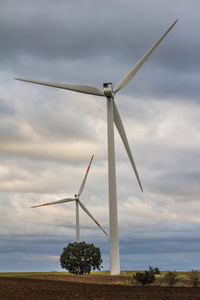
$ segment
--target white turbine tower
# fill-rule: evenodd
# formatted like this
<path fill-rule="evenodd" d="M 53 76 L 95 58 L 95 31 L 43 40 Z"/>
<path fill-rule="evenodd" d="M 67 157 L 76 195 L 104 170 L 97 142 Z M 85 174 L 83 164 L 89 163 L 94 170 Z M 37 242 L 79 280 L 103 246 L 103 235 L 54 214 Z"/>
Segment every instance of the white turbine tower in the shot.
<path fill-rule="evenodd" d="M 83 210 L 98 226 L 104 233 L 108 236 L 108 235 L 104 229 L 101 226 L 95 219 L 85 206 L 83 204 L 80 200 L 80 197 L 83 191 L 90 168 L 94 155 L 92 155 L 90 162 L 85 175 L 81 184 L 78 194 L 75 194 L 74 198 L 67 198 L 52 202 L 34 206 L 30 207 L 33 208 L 44 206 L 57 204 L 74 201 L 76 202 L 76 242 L 80 242 L 80 233 L 79 216 L 79 205 Z"/>
<path fill-rule="evenodd" d="M 58 88 L 69 90 L 82 93 L 95 95 L 100 96 L 105 96 L 107 99 L 107 124 L 108 146 L 108 176 L 109 198 L 109 214 L 110 236 L 110 269 L 112 275 L 116 275 L 120 273 L 119 251 L 118 230 L 117 204 L 116 189 L 116 177 L 115 158 L 114 135 L 114 129 L 113 124 L 114 122 L 123 142 L 137 179 L 139 185 L 142 191 L 143 191 L 142 187 L 136 167 L 133 158 L 128 142 L 122 121 L 116 105 L 114 101 L 114 95 L 121 89 L 127 85 L 130 80 L 131 80 L 141 67 L 154 50 L 160 43 L 174 26 L 178 20 L 176 20 L 169 28 L 144 56 L 140 59 L 114 88 L 112 88 L 112 83 L 103 83 L 103 91 L 93 87 L 89 86 L 76 85 L 72 85 L 56 83 L 16 78 L 18 80 Z"/>

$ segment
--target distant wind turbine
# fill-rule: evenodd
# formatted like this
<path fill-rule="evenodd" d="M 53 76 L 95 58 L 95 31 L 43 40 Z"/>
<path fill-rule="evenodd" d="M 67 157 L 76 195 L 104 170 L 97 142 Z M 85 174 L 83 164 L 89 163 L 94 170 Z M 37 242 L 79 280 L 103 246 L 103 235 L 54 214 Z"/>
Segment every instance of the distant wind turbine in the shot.
<path fill-rule="evenodd" d="M 74 198 L 67 198 L 52 202 L 34 206 L 30 207 L 32 208 L 36 208 L 38 207 L 51 205 L 69 202 L 74 201 L 76 202 L 76 242 L 80 242 L 80 234 L 79 215 L 79 205 L 83 210 L 97 225 L 104 233 L 105 234 L 108 236 L 107 232 L 105 231 L 92 215 L 88 210 L 83 204 L 80 200 L 80 197 L 82 193 L 85 186 L 86 181 L 94 155 L 91 158 L 90 162 L 85 175 L 81 184 L 78 194 L 75 194 Z"/>
<path fill-rule="evenodd" d="M 96 88 L 90 86 L 74 85 L 56 83 L 16 78 L 15 79 L 27 82 L 58 88 L 69 90 L 82 93 L 95 95 L 100 96 L 105 96 L 107 99 L 107 124 L 108 146 L 108 177 L 109 199 L 109 214 L 110 236 L 110 269 L 112 275 L 116 275 L 120 273 L 119 251 L 118 230 L 117 202 L 116 189 L 116 176 L 115 157 L 114 134 L 114 128 L 113 124 L 115 123 L 117 129 L 122 140 L 126 150 L 134 171 L 139 185 L 141 190 L 143 191 L 141 183 L 135 164 L 129 145 L 128 141 L 121 118 L 114 100 L 114 95 L 121 89 L 126 86 L 139 70 L 146 60 L 174 26 L 178 20 L 176 20 L 169 28 L 144 56 L 140 59 L 114 88 L 113 90 L 112 83 L 103 83 L 103 91 Z"/>

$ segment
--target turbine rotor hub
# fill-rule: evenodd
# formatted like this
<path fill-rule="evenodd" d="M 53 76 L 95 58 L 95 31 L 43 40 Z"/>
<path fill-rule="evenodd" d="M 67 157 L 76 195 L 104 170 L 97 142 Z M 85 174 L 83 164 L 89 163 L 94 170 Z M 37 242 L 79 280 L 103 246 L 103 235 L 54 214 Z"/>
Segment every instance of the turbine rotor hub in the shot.
<path fill-rule="evenodd" d="M 113 88 L 112 83 L 104 83 L 103 85 L 104 91 L 104 95 L 107 97 L 112 97 L 113 99 Z"/>

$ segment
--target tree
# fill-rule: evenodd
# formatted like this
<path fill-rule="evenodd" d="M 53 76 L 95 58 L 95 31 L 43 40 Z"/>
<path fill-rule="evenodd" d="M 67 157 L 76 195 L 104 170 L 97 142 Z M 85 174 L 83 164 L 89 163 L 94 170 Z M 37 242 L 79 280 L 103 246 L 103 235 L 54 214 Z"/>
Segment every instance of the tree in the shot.
<path fill-rule="evenodd" d="M 143 286 L 149 283 L 153 283 L 155 281 L 155 277 L 154 273 L 150 270 L 149 271 L 141 272 L 136 272 L 136 275 L 133 276 L 136 281 L 140 282 Z"/>
<path fill-rule="evenodd" d="M 92 244 L 88 244 L 84 242 L 75 242 L 73 243 L 69 243 L 63 250 L 63 252 L 60 257 L 60 261 L 61 267 L 67 270 L 71 273 L 76 274 L 83 274 L 87 273 L 90 274 L 91 270 L 96 270 L 94 269 L 100 270 L 101 268 L 102 259 L 100 249 L 96 247 Z"/>

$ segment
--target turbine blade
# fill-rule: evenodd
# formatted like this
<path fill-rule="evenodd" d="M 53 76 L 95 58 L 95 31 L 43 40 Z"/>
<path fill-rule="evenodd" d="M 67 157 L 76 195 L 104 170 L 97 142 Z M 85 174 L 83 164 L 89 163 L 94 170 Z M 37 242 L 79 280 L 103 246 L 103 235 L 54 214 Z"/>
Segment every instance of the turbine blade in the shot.
<path fill-rule="evenodd" d="M 82 193 L 83 190 L 85 185 L 89 170 L 90 170 L 90 168 L 94 155 L 92 155 L 90 162 L 87 169 L 86 173 L 84 177 L 78 193 L 77 195 L 78 199 Z"/>
<path fill-rule="evenodd" d="M 48 203 L 46 203 L 39 205 L 33 206 L 30 208 L 34 208 L 44 206 L 50 205 L 63 203 L 73 201 L 75 201 L 75 199 L 71 198 L 67 198 L 63 199 L 56 201 Z"/>
<path fill-rule="evenodd" d="M 148 50 L 148 51 L 133 67 L 123 78 L 116 86 L 114 89 L 114 93 L 115 93 L 121 89 L 128 84 L 128 83 L 134 76 L 138 71 L 147 59 L 155 49 L 165 37 L 168 33 L 174 26 L 177 22 L 179 20 L 176 20 L 169 28 L 161 37 L 152 47 L 152 48 Z"/>
<path fill-rule="evenodd" d="M 114 101 L 114 122 L 120 135 L 126 150 L 131 163 L 137 179 L 139 185 L 142 191 L 143 191 L 143 189 L 141 183 L 136 167 L 130 148 L 126 134 L 124 128 L 121 118 L 116 105 Z"/>
<path fill-rule="evenodd" d="M 82 203 L 79 199 L 79 203 L 81 207 L 85 212 L 96 224 L 104 233 L 104 234 L 108 236 L 107 232 L 101 227 L 101 226 L 95 219 L 88 210 Z"/>
<path fill-rule="evenodd" d="M 64 89 L 73 91 L 81 93 L 96 95 L 100 96 L 104 96 L 104 93 L 100 90 L 96 88 L 89 86 L 76 85 L 72 85 L 56 83 L 47 82 L 41 81 L 31 80 L 19 78 L 14 78 L 17 80 L 23 81 L 36 84 L 49 86 L 52 87 Z"/>

